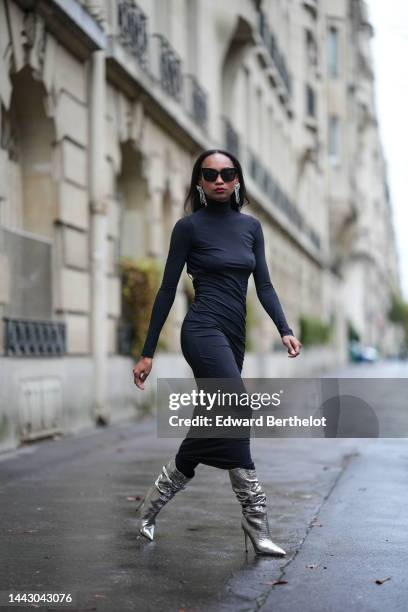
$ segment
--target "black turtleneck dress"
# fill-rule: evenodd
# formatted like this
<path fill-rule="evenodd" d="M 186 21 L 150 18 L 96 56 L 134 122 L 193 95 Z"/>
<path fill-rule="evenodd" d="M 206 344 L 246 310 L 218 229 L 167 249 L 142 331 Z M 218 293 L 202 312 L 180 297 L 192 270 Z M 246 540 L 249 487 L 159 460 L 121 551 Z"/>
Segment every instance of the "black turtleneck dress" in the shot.
<path fill-rule="evenodd" d="M 193 280 L 195 298 L 184 319 L 181 330 L 181 346 L 183 354 L 191 368 L 195 378 L 231 378 L 240 379 L 244 359 L 246 330 L 246 300 L 248 280 L 253 273 L 258 298 L 276 326 L 281 336 L 293 333 L 287 322 L 277 295 L 271 281 L 265 257 L 263 230 L 259 220 L 232 207 L 231 200 L 221 202 L 207 198 L 207 206 L 177 221 L 173 229 L 162 282 L 153 306 L 149 328 L 141 356 L 153 357 L 161 331 L 173 303 L 178 283 L 183 267 L 187 262 L 187 272 Z M 187 436 L 181 444 L 175 458 L 177 468 L 188 477 L 194 476 L 194 468 L 200 463 L 224 469 L 240 468 L 255 469 L 250 450 L 250 438 L 192 438 Z"/>

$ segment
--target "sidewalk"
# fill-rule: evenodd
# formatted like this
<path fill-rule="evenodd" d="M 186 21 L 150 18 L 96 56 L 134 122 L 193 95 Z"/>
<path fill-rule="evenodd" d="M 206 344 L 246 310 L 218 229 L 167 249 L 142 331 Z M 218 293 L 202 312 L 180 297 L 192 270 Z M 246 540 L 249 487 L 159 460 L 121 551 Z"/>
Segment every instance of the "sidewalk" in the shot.
<path fill-rule="evenodd" d="M 263 610 L 284 612 L 303 609 L 316 612 L 332 610 L 393 611 L 406 611 L 408 598 L 407 574 L 408 522 L 406 507 L 407 501 L 407 468 L 408 460 L 406 440 L 385 439 L 368 442 L 361 446 L 361 454 L 353 459 L 336 484 L 319 512 L 318 523 L 322 527 L 316 527 L 311 530 L 298 553 L 283 571 L 282 578 L 288 581 L 286 585 L 276 586 L 267 599 Z"/>
<path fill-rule="evenodd" d="M 134 515 L 138 501 L 128 501 L 128 497 L 143 495 L 164 462 L 176 452 L 179 440 L 156 439 L 154 419 L 132 422 L 39 444 L 0 456 L 1 551 L 0 591 L 72 592 L 75 604 L 64 609 L 110 611 L 207 611 L 270 610 L 341 611 L 346 605 L 351 611 L 404 610 L 408 589 L 402 578 L 407 547 L 406 479 L 407 461 L 406 440 L 296 439 L 253 439 L 252 450 L 259 477 L 267 493 L 272 539 L 288 552 L 284 559 L 256 557 L 251 550 L 246 558 L 240 524 L 240 507 L 230 487 L 228 472 L 200 465 L 193 481 L 168 504 L 158 518 L 156 542 L 137 538 L 137 521 Z M 390 580 L 379 586 L 373 581 L 390 576 Z M 283 578 L 287 584 L 272 585 L 274 581 Z"/>

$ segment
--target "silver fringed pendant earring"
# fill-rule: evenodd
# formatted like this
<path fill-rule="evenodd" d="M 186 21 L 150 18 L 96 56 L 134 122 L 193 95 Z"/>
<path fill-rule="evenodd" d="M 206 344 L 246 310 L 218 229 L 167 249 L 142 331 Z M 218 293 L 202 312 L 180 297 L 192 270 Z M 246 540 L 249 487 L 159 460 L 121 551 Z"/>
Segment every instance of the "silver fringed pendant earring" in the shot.
<path fill-rule="evenodd" d="M 207 202 L 205 196 L 205 194 L 203 188 L 199 185 L 197 185 L 196 188 L 199 193 L 200 201 L 201 204 L 205 206 L 207 206 Z"/>
<path fill-rule="evenodd" d="M 240 189 L 240 185 L 241 184 L 237 183 L 234 188 L 235 194 L 236 203 L 239 204 L 240 202 L 240 198 L 239 193 Z"/>

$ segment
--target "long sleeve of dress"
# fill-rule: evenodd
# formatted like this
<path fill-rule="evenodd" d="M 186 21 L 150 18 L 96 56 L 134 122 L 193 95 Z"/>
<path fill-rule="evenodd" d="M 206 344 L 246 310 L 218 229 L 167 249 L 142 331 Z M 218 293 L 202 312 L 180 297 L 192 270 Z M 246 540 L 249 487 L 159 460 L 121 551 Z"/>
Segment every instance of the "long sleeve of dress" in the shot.
<path fill-rule="evenodd" d="M 271 282 L 268 268 L 265 256 L 265 252 L 264 237 L 262 227 L 258 219 L 255 231 L 255 240 L 253 248 L 256 260 L 256 266 L 253 272 L 257 295 L 263 307 L 275 324 L 281 336 L 288 335 L 293 335 L 293 331 L 288 325 L 277 294 Z"/>
<path fill-rule="evenodd" d="M 155 299 L 152 310 L 150 322 L 145 342 L 141 354 L 144 357 L 153 357 L 162 328 L 166 320 L 175 298 L 177 286 L 191 245 L 192 235 L 192 228 L 188 216 L 178 220 L 175 224 L 171 235 L 168 255 L 164 270 L 162 282 Z"/>

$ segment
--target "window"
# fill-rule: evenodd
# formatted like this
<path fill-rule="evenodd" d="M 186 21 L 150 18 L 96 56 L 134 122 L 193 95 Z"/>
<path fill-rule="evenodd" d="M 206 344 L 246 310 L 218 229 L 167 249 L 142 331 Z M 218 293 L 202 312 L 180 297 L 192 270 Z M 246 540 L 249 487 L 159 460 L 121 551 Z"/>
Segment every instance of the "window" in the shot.
<path fill-rule="evenodd" d="M 330 77 L 335 78 L 339 76 L 339 64 L 338 41 L 338 31 L 336 27 L 332 26 L 329 28 L 328 39 L 328 63 L 329 73 Z"/>
<path fill-rule="evenodd" d="M 339 143 L 340 137 L 339 120 L 338 116 L 332 115 L 329 119 L 328 149 L 329 159 L 332 165 L 335 165 L 339 163 L 339 156 L 340 152 L 339 149 L 340 141 Z"/>

